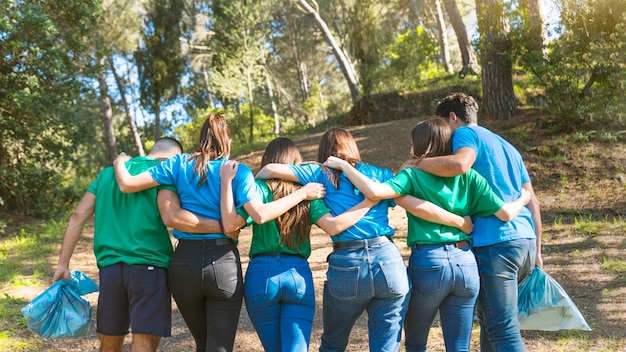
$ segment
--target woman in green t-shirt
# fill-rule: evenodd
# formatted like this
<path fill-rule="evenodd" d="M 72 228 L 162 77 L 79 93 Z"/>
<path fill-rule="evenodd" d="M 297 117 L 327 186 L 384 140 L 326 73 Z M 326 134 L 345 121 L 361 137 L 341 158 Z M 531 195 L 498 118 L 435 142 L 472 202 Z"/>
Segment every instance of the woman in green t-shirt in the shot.
<path fill-rule="evenodd" d="M 480 285 L 477 265 L 471 250 L 472 238 L 456 228 L 426 221 L 407 212 L 408 222 L 407 245 L 412 248 L 408 271 L 412 286 L 409 308 L 405 319 L 406 351 L 425 351 L 429 331 L 438 310 L 447 351 L 468 351 L 472 326 L 474 308 Z M 494 215 L 502 221 L 508 221 L 515 217 L 528 202 L 530 194 L 522 188 L 520 199 L 506 204 L 493 192 L 485 179 L 472 169 L 467 174 L 451 177 L 439 177 L 414 168 L 404 168 L 393 178 L 383 183 L 375 183 L 366 177 L 348 163 L 338 158 L 330 157 L 323 165 L 343 171 L 353 184 L 370 199 L 377 200 L 397 197 L 408 194 L 431 202 L 459 216 L 487 216 Z M 453 128 L 442 118 L 431 118 L 418 122 L 412 132 L 411 156 L 418 159 L 452 154 L 451 139 Z"/>
<path fill-rule="evenodd" d="M 340 215 L 333 217 L 330 210 L 325 205 L 323 199 L 302 202 L 274 220 L 261 224 L 253 224 L 253 235 L 249 255 L 251 259 L 245 275 L 244 286 L 245 300 L 247 311 L 263 345 L 265 351 L 308 351 L 315 309 L 315 296 L 312 273 L 307 259 L 311 253 L 310 232 L 313 223 L 332 236 L 342 232 L 356 223 L 376 202 L 366 199 Z M 235 212 L 229 180 L 236 174 L 237 162 L 232 162 L 222 167 L 220 171 L 222 183 L 222 219 L 243 225 L 252 223 L 251 219 L 242 207 Z M 295 145 L 290 139 L 281 137 L 270 142 L 266 148 L 261 163 L 261 167 L 270 163 L 299 164 L 303 161 Z M 293 182 L 274 179 L 256 181 L 265 204 L 298 190 L 302 186 Z"/>

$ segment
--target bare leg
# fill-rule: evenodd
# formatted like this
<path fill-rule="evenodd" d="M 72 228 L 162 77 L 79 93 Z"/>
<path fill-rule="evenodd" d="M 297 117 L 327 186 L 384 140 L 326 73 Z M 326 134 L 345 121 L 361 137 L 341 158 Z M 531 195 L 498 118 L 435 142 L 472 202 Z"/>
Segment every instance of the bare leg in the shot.
<path fill-rule="evenodd" d="M 99 334 L 100 346 L 100 352 L 121 352 L 123 345 L 125 336 L 115 336 Z"/>
<path fill-rule="evenodd" d="M 143 334 L 133 334 L 131 348 L 131 352 L 156 352 L 161 338 L 160 336 L 151 335 Z"/>

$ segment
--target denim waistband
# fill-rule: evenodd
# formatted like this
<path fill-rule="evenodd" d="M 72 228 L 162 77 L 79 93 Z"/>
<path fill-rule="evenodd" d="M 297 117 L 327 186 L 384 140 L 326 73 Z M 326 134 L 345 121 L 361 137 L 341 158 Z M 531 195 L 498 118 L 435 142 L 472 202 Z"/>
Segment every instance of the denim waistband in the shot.
<path fill-rule="evenodd" d="M 306 259 L 303 255 L 299 254 L 286 253 L 278 252 L 259 252 L 261 253 L 256 253 L 252 255 L 252 259 L 259 257 L 295 257 L 306 260 Z"/>
<path fill-rule="evenodd" d="M 468 240 L 461 240 L 463 241 L 449 242 L 437 244 L 423 244 L 425 245 L 414 244 L 411 248 L 413 249 L 411 250 L 424 249 L 432 249 L 442 247 L 449 245 L 459 249 L 470 248 L 471 246 Z"/>
<path fill-rule="evenodd" d="M 369 247 L 374 245 L 383 243 L 392 242 L 390 238 L 386 236 L 379 236 L 374 238 L 359 240 L 349 241 L 333 242 L 333 250 L 352 249 L 359 249 Z"/>

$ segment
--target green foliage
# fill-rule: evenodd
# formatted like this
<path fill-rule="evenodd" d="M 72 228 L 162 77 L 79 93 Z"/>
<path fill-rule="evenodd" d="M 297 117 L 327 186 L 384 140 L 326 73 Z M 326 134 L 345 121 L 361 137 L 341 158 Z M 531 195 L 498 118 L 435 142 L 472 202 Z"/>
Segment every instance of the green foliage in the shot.
<path fill-rule="evenodd" d="M 602 267 L 607 271 L 614 273 L 622 273 L 626 272 L 626 261 L 621 258 L 618 258 L 604 257 Z"/>
<path fill-rule="evenodd" d="M 135 54 L 137 64 L 140 87 L 141 103 L 144 108 L 158 116 L 162 107 L 175 100 L 178 96 L 180 80 L 185 68 L 185 60 L 181 53 L 181 30 L 180 25 L 183 13 L 184 5 L 183 0 L 150 0 L 147 6 L 148 10 L 143 35 L 143 45 L 138 48 Z M 155 140 L 161 136 L 160 124 L 155 124 Z"/>
<path fill-rule="evenodd" d="M 25 306 L 28 302 L 21 298 L 16 298 L 4 293 L 4 297 L 0 297 L 0 332 L 0 349 L 4 351 L 32 351 L 33 346 L 30 344 L 35 341 L 25 341 L 15 340 L 11 338 L 12 335 L 16 335 L 18 329 L 25 329 L 26 323 L 21 313 L 21 308 Z"/>
<path fill-rule="evenodd" d="M 246 103 L 240 107 L 242 111 L 238 112 L 230 107 L 226 109 L 226 115 L 227 121 L 233 140 L 233 150 L 238 149 L 244 145 L 250 146 L 249 142 L 250 108 Z M 193 115 L 191 121 L 175 128 L 175 135 L 181 143 L 185 151 L 191 151 L 196 147 L 200 133 L 201 128 L 206 119 L 206 114 L 212 110 L 196 110 Z M 272 117 L 265 115 L 261 108 L 253 107 L 254 119 L 254 127 L 253 132 L 255 141 L 260 142 L 253 144 L 263 146 L 274 137 L 273 130 L 274 121 Z M 219 108 L 214 111 L 219 111 Z"/>
<path fill-rule="evenodd" d="M 321 88 L 318 82 L 314 80 L 311 85 L 308 98 L 302 103 L 302 107 L 303 113 L 307 118 L 307 125 L 315 126 L 319 121 L 323 121 L 326 117 L 326 107 L 324 103 L 321 98 L 320 93 Z"/>
<path fill-rule="evenodd" d="M 100 13 L 100 2 L 59 0 L 51 2 L 0 2 L 0 194 L 7 208 L 17 211 L 40 215 L 45 215 L 64 206 L 67 200 L 65 192 L 54 190 L 64 186 L 64 176 L 72 162 L 77 141 L 82 138 L 88 122 L 80 119 L 77 113 L 77 97 L 89 89 L 87 83 L 81 79 L 81 75 L 89 70 L 87 38 L 76 33 L 90 33 Z"/>
<path fill-rule="evenodd" d="M 265 115 L 262 109 L 258 107 L 253 107 L 252 110 L 254 118 L 253 125 L 253 134 L 252 139 L 249 138 L 250 118 L 250 105 L 244 103 L 240 108 L 240 112 L 238 113 L 231 108 L 227 109 L 228 123 L 232 136 L 234 144 L 243 144 L 251 142 L 249 141 L 266 140 L 274 136 L 273 131 L 274 121 L 272 117 Z"/>
<path fill-rule="evenodd" d="M 599 123 L 610 121 L 623 122 L 626 102 L 623 98 L 626 92 L 626 3 L 618 0 L 561 0 L 562 27 L 560 37 L 552 41 L 549 47 L 549 56 L 545 61 L 535 53 L 526 57 L 525 68 L 534 73 L 541 85 L 545 86 L 546 98 L 554 114 L 564 116 L 562 127 L 575 128 L 584 124 Z"/>
<path fill-rule="evenodd" d="M 61 241 L 64 232 L 65 222 L 52 220 L 35 225 L 26 226 L 15 233 L 10 233 L 0 238 L 0 291 L 18 288 L 22 286 L 42 287 L 48 284 L 51 276 L 49 257 L 57 252 L 58 245 Z M 15 337 L 23 335 L 26 329 L 25 322 L 20 310 L 28 303 L 23 299 L 14 297 L 5 293 L 0 299 L 0 350 L 7 351 L 27 351 L 42 350 L 40 346 L 33 346 L 42 343 L 33 338 L 24 339 Z"/>
<path fill-rule="evenodd" d="M 441 77 L 448 74 L 436 64 L 435 58 L 438 53 L 437 45 L 422 27 L 418 27 L 409 29 L 403 33 L 399 33 L 394 42 L 389 45 L 386 49 L 385 58 L 381 66 L 377 69 L 376 74 L 377 79 L 381 82 L 379 87 L 381 91 L 414 90 L 423 85 L 425 80 Z"/>

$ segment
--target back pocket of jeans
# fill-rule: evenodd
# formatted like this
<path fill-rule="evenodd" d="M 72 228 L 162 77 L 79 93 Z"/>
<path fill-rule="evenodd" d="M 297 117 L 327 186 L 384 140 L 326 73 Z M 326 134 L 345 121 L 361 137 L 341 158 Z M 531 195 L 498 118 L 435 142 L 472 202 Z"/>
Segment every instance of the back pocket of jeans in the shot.
<path fill-rule="evenodd" d="M 385 278 L 390 293 L 394 294 L 405 295 L 409 293 L 410 286 L 409 285 L 409 280 L 407 274 L 406 267 L 402 258 L 398 258 L 380 262 L 380 266 Z"/>
<path fill-rule="evenodd" d="M 413 284 L 412 289 L 413 293 L 421 295 L 426 295 L 438 292 L 442 290 L 444 274 L 444 266 L 418 267 L 409 266 L 408 271 Z"/>
<path fill-rule="evenodd" d="M 360 269 L 359 267 L 341 267 L 329 265 L 326 285 L 327 285 L 329 294 L 335 298 L 341 300 L 353 299 L 357 297 L 358 287 L 358 281 Z"/>
<path fill-rule="evenodd" d="M 229 294 L 236 294 L 239 290 L 243 297 L 243 281 L 240 264 L 234 256 L 226 255 L 225 256 L 214 262 L 212 266 L 214 271 L 215 279 L 217 288 Z"/>

